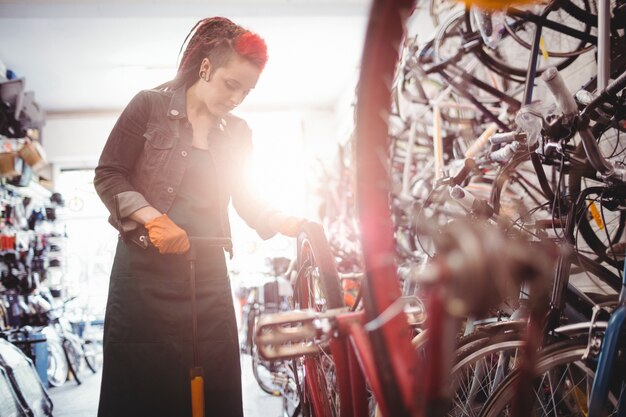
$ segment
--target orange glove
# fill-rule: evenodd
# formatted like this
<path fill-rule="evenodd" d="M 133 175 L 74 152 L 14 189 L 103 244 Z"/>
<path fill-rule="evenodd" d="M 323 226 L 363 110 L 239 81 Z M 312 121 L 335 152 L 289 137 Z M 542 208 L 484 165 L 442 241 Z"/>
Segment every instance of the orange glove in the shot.
<path fill-rule="evenodd" d="M 278 232 L 282 234 L 289 237 L 297 237 L 300 232 L 302 226 L 307 220 L 291 216 L 287 216 L 281 223 L 279 226 Z"/>
<path fill-rule="evenodd" d="M 151 242 L 157 248 L 161 254 L 181 254 L 187 251 L 190 247 L 190 243 L 186 232 L 175 224 L 166 214 L 162 214 L 145 223 Z"/>

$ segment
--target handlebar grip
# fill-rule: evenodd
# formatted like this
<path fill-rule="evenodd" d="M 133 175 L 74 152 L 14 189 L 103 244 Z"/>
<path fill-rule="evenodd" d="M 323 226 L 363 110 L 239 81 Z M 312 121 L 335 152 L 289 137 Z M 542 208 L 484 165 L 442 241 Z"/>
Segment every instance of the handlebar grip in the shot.
<path fill-rule="evenodd" d="M 566 86 L 562 76 L 555 67 L 550 67 L 543 72 L 542 78 L 548 88 L 554 97 L 555 100 L 558 107 L 563 114 L 567 116 L 579 113 L 578 112 L 578 108 L 573 96 Z"/>
<path fill-rule="evenodd" d="M 497 133 L 491 136 L 489 140 L 492 145 L 496 145 L 508 143 L 515 141 L 520 141 L 526 138 L 526 132 L 517 132 L 513 131 L 511 132 Z"/>
<path fill-rule="evenodd" d="M 582 115 L 583 123 L 579 124 L 578 131 L 581 138 L 585 152 L 593 168 L 597 170 L 601 175 L 609 177 L 614 176 L 616 172 L 613 164 L 604 158 L 599 149 L 596 139 L 588 125 L 586 114 L 594 108 L 591 104 L 596 105 L 602 101 L 609 93 L 618 89 L 622 83 L 626 83 L 626 78 L 619 79 L 610 86 L 584 110 Z M 562 77 L 555 67 L 550 67 L 543 73 L 542 78 L 553 95 L 560 110 L 567 116 L 578 114 L 577 105 L 572 95 L 566 87 Z"/>
<path fill-rule="evenodd" d="M 510 160 L 519 148 L 520 143 L 515 141 L 498 150 L 491 153 L 489 157 L 492 161 L 499 162 L 506 162 Z"/>

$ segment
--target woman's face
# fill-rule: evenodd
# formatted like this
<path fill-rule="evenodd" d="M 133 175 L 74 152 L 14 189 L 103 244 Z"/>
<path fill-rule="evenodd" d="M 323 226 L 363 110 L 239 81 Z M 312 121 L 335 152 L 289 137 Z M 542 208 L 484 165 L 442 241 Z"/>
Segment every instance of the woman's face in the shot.
<path fill-rule="evenodd" d="M 231 111 L 240 104 L 241 104 L 250 91 L 255 87 L 262 71 L 249 61 L 234 53 L 233 55 L 225 66 L 219 68 L 213 72 L 211 79 L 207 82 L 199 79 L 199 96 L 206 106 L 209 112 L 217 117 L 222 116 Z M 203 70 L 204 65 L 207 60 L 203 64 Z"/>

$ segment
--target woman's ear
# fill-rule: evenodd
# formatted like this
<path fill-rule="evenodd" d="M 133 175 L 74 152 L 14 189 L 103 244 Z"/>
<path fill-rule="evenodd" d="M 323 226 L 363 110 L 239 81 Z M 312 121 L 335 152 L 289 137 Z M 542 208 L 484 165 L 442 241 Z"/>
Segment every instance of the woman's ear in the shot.
<path fill-rule="evenodd" d="M 208 58 L 204 58 L 201 63 L 200 72 L 200 74 L 206 74 L 206 77 L 202 77 L 206 80 L 204 81 L 209 81 L 211 77 L 212 73 L 211 72 L 211 64 L 209 59 Z"/>

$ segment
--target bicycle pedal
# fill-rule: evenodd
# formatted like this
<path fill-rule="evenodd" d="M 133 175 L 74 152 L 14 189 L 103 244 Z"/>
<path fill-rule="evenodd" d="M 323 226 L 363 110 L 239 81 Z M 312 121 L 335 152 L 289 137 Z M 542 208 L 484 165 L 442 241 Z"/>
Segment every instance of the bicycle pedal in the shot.
<path fill-rule="evenodd" d="M 259 355 L 263 358 L 270 361 L 319 354 L 332 335 L 332 320 L 339 311 L 331 311 L 323 313 L 312 311 L 292 311 L 261 316 L 257 324 L 255 339 Z"/>

